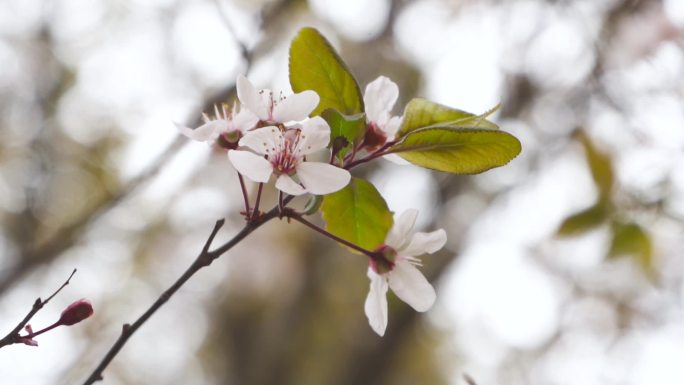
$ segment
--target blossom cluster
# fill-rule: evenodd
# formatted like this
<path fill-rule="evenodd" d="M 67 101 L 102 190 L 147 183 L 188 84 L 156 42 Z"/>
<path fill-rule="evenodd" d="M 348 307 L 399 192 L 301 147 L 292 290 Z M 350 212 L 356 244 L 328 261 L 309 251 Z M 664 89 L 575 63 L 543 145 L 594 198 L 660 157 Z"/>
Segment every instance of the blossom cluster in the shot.
<path fill-rule="evenodd" d="M 315 91 L 309 90 L 285 96 L 266 89 L 259 90 L 245 77 L 240 74 L 236 83 L 238 102 L 230 108 L 226 105 L 216 107 L 214 116 L 203 115 L 204 124 L 194 129 L 178 125 L 180 132 L 191 139 L 216 145 L 226 149 L 229 161 L 239 174 L 257 183 L 267 183 L 274 175 L 276 188 L 283 193 L 295 196 L 306 194 L 326 195 L 343 189 L 352 180 L 349 171 L 334 162 L 334 154 L 327 153 L 328 163 L 311 160 L 315 154 L 327 148 L 331 152 L 331 129 L 327 121 L 319 116 L 309 117 L 321 100 Z M 435 290 L 416 267 L 421 265 L 417 256 L 442 249 L 447 239 L 443 229 L 430 233 L 411 233 L 418 213 L 411 209 L 399 216 L 383 245 L 369 253 L 369 268 L 367 274 L 370 279 L 370 289 L 364 308 L 371 327 L 377 334 L 384 335 L 388 320 L 388 308 L 386 294 L 389 287 L 401 299 L 418 311 L 427 311 L 435 302 Z M 351 159 L 358 153 L 372 154 L 393 141 L 401 123 L 401 117 L 392 115 L 391 111 L 398 97 L 399 91 L 396 84 L 383 75 L 366 86 L 363 100 L 365 107 L 366 127 L 363 137 L 353 147 Z M 398 163 L 406 163 L 395 154 L 384 154 L 385 158 Z"/>
<path fill-rule="evenodd" d="M 181 133 L 194 140 L 215 143 L 227 148 L 228 159 L 238 172 L 254 182 L 267 183 L 273 174 L 276 179 L 275 187 L 285 193 L 292 195 L 301 195 L 305 193 L 324 195 L 340 190 L 348 184 L 351 177 L 348 171 L 327 163 L 312 161 L 306 157 L 327 147 L 330 140 L 330 128 L 325 120 L 319 117 L 309 118 L 309 114 L 315 109 L 319 102 L 319 96 L 313 91 L 307 91 L 287 96 L 277 95 L 269 89 L 258 90 L 241 74 L 237 80 L 237 90 L 239 102 L 230 110 L 224 106 L 213 119 L 205 116 L 205 124 L 195 129 L 180 126 Z"/>

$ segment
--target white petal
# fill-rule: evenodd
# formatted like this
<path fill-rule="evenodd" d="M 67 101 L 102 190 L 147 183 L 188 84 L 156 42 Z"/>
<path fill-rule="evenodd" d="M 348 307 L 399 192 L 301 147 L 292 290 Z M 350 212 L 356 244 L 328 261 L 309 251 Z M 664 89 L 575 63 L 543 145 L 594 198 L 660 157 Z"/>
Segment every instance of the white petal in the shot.
<path fill-rule="evenodd" d="M 410 209 L 403 212 L 395 221 L 386 238 L 385 243 L 397 250 L 407 243 L 410 233 L 414 226 L 419 211 L 415 209 Z"/>
<path fill-rule="evenodd" d="M 368 271 L 368 276 L 370 279 L 370 289 L 364 305 L 364 311 L 371 327 L 378 335 L 383 336 L 387 327 L 388 319 L 388 307 L 386 295 L 388 288 L 387 280 L 370 269 Z"/>
<path fill-rule="evenodd" d="M 398 155 L 391 153 L 393 154 L 388 154 L 383 156 L 384 159 L 401 166 L 409 165 L 411 163 L 406 160 Z"/>
<path fill-rule="evenodd" d="M 349 183 L 351 176 L 347 170 L 326 163 L 316 162 L 302 162 L 296 168 L 297 175 L 299 179 L 309 192 L 316 195 L 326 195 L 344 188 Z"/>
<path fill-rule="evenodd" d="M 251 152 L 240 150 L 232 150 L 228 152 L 228 157 L 233 166 L 236 168 L 239 173 L 256 182 L 264 183 L 268 182 L 269 178 L 273 171 L 271 163 L 262 157 Z"/>
<path fill-rule="evenodd" d="M 427 311 L 434 303 L 436 298 L 436 294 L 432 286 L 418 269 L 407 261 L 398 260 L 393 269 L 389 274 L 389 286 L 398 297 L 417 311 L 422 312 Z"/>
<path fill-rule="evenodd" d="M 316 92 L 311 90 L 307 90 L 300 93 L 287 96 L 284 100 L 279 101 L 273 110 L 273 118 L 278 122 L 300 121 L 306 119 L 311 112 L 316 108 L 320 100 L 320 99 Z"/>
<path fill-rule="evenodd" d="M 283 142 L 283 137 L 279 128 L 272 126 L 269 126 L 246 132 L 244 136 L 239 140 L 239 145 L 248 147 L 260 154 L 271 154 L 280 150 Z"/>
<path fill-rule="evenodd" d="M 259 92 L 247 78 L 242 75 L 238 75 L 236 86 L 237 90 L 238 98 L 243 105 L 257 115 L 261 119 L 266 121 L 269 117 L 269 110 L 266 104 L 265 105 Z"/>
<path fill-rule="evenodd" d="M 237 130 L 244 133 L 248 130 L 252 129 L 257 123 L 259 119 L 254 113 L 247 109 L 241 109 L 238 113 L 234 115 L 232 121 L 232 125 L 233 129 Z"/>
<path fill-rule="evenodd" d="M 402 117 L 396 116 L 391 118 L 390 118 L 386 124 L 380 128 L 386 133 L 388 140 L 392 140 L 394 139 L 402 121 Z"/>
<path fill-rule="evenodd" d="M 298 145 L 302 155 L 307 155 L 324 148 L 327 146 L 330 140 L 330 128 L 327 122 L 321 117 L 317 116 L 302 123 L 301 135 L 301 139 Z"/>
<path fill-rule="evenodd" d="M 305 194 L 307 190 L 289 176 L 284 174 L 279 176 L 276 182 L 275 187 L 280 190 L 288 194 L 293 195 L 300 195 Z"/>
<path fill-rule="evenodd" d="M 194 129 L 175 123 L 174 123 L 181 133 L 185 136 L 196 141 L 200 141 L 204 142 L 208 141 L 212 141 L 217 138 L 219 133 L 223 130 L 226 130 L 228 127 L 228 122 L 224 120 L 215 120 L 204 124 Z"/>
<path fill-rule="evenodd" d="M 399 91 L 398 86 L 387 77 L 381 76 L 367 85 L 364 94 L 364 103 L 368 120 L 380 124 L 384 124 L 399 95 Z"/>
<path fill-rule="evenodd" d="M 419 232 L 414 234 L 409 244 L 404 249 L 397 250 L 401 255 L 410 256 L 418 256 L 427 253 L 431 254 L 441 249 L 445 244 L 447 239 L 446 232 L 442 229 L 440 229 L 429 233 Z"/>

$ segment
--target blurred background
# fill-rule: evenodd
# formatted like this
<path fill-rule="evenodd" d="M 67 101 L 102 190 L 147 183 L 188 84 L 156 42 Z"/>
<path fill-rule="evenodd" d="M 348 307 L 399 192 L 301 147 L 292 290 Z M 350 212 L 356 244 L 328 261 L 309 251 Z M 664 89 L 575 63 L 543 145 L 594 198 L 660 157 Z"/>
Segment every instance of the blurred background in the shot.
<path fill-rule="evenodd" d="M 377 184 L 393 212 L 419 208 L 421 229 L 445 228 L 450 239 L 444 252 L 424 257 L 424 270 L 436 287 L 439 301 L 426 315 L 417 313 L 390 294 L 390 323 L 384 339 L 373 334 L 362 311 L 367 290 L 366 261 L 297 224 L 272 222 L 195 277 L 137 333 L 105 372 L 105 384 L 629 384 L 683 384 L 684 372 L 684 2 L 680 0 L 419 0 L 275 1 L 219 0 L 8 0 L 0 3 L 0 335 L 9 332 L 29 309 L 36 297 L 49 295 L 78 267 L 70 285 L 30 322 L 36 329 L 53 322 L 66 305 L 81 297 L 90 298 L 97 312 L 89 321 L 40 336 L 38 348 L 16 345 L 0 349 L 0 383 L 13 385 L 81 383 L 118 336 L 123 323 L 133 321 L 195 259 L 217 218 L 228 218 L 217 241 L 226 240 L 242 226 L 240 190 L 223 152 L 178 137 L 173 121 L 193 126 L 214 103 L 233 100 L 235 76 L 245 72 L 258 87 L 288 90 L 287 57 L 288 42 L 302 26 L 314 26 L 323 32 L 344 57 L 362 86 L 380 75 L 387 75 L 401 86 L 397 113 L 416 95 L 478 114 L 501 102 L 503 107 L 492 119 L 521 140 L 524 152 L 507 166 L 474 176 L 453 176 L 381 161 L 357 171 Z M 266 194 L 267 207 L 275 196 Z"/>

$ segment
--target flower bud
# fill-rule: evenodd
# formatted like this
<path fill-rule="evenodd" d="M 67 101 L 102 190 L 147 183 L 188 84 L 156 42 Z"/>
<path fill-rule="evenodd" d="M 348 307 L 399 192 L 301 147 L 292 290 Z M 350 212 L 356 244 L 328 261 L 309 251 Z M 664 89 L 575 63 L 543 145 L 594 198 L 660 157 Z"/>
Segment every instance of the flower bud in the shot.
<path fill-rule="evenodd" d="M 57 324 L 66 325 L 73 325 L 91 316 L 94 312 L 93 308 L 90 302 L 86 299 L 81 299 L 76 301 L 70 305 L 63 311 L 59 320 Z"/>

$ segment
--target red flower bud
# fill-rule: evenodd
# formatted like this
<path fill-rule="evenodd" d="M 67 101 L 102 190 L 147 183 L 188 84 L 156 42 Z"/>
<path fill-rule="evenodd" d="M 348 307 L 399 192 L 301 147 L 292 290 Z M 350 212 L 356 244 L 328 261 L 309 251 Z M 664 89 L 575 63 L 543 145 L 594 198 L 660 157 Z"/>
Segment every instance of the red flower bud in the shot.
<path fill-rule="evenodd" d="M 66 325 L 72 325 L 77 323 L 91 316 L 94 312 L 93 308 L 90 302 L 86 299 L 80 299 L 70 305 L 63 311 L 59 320 L 57 324 Z"/>

